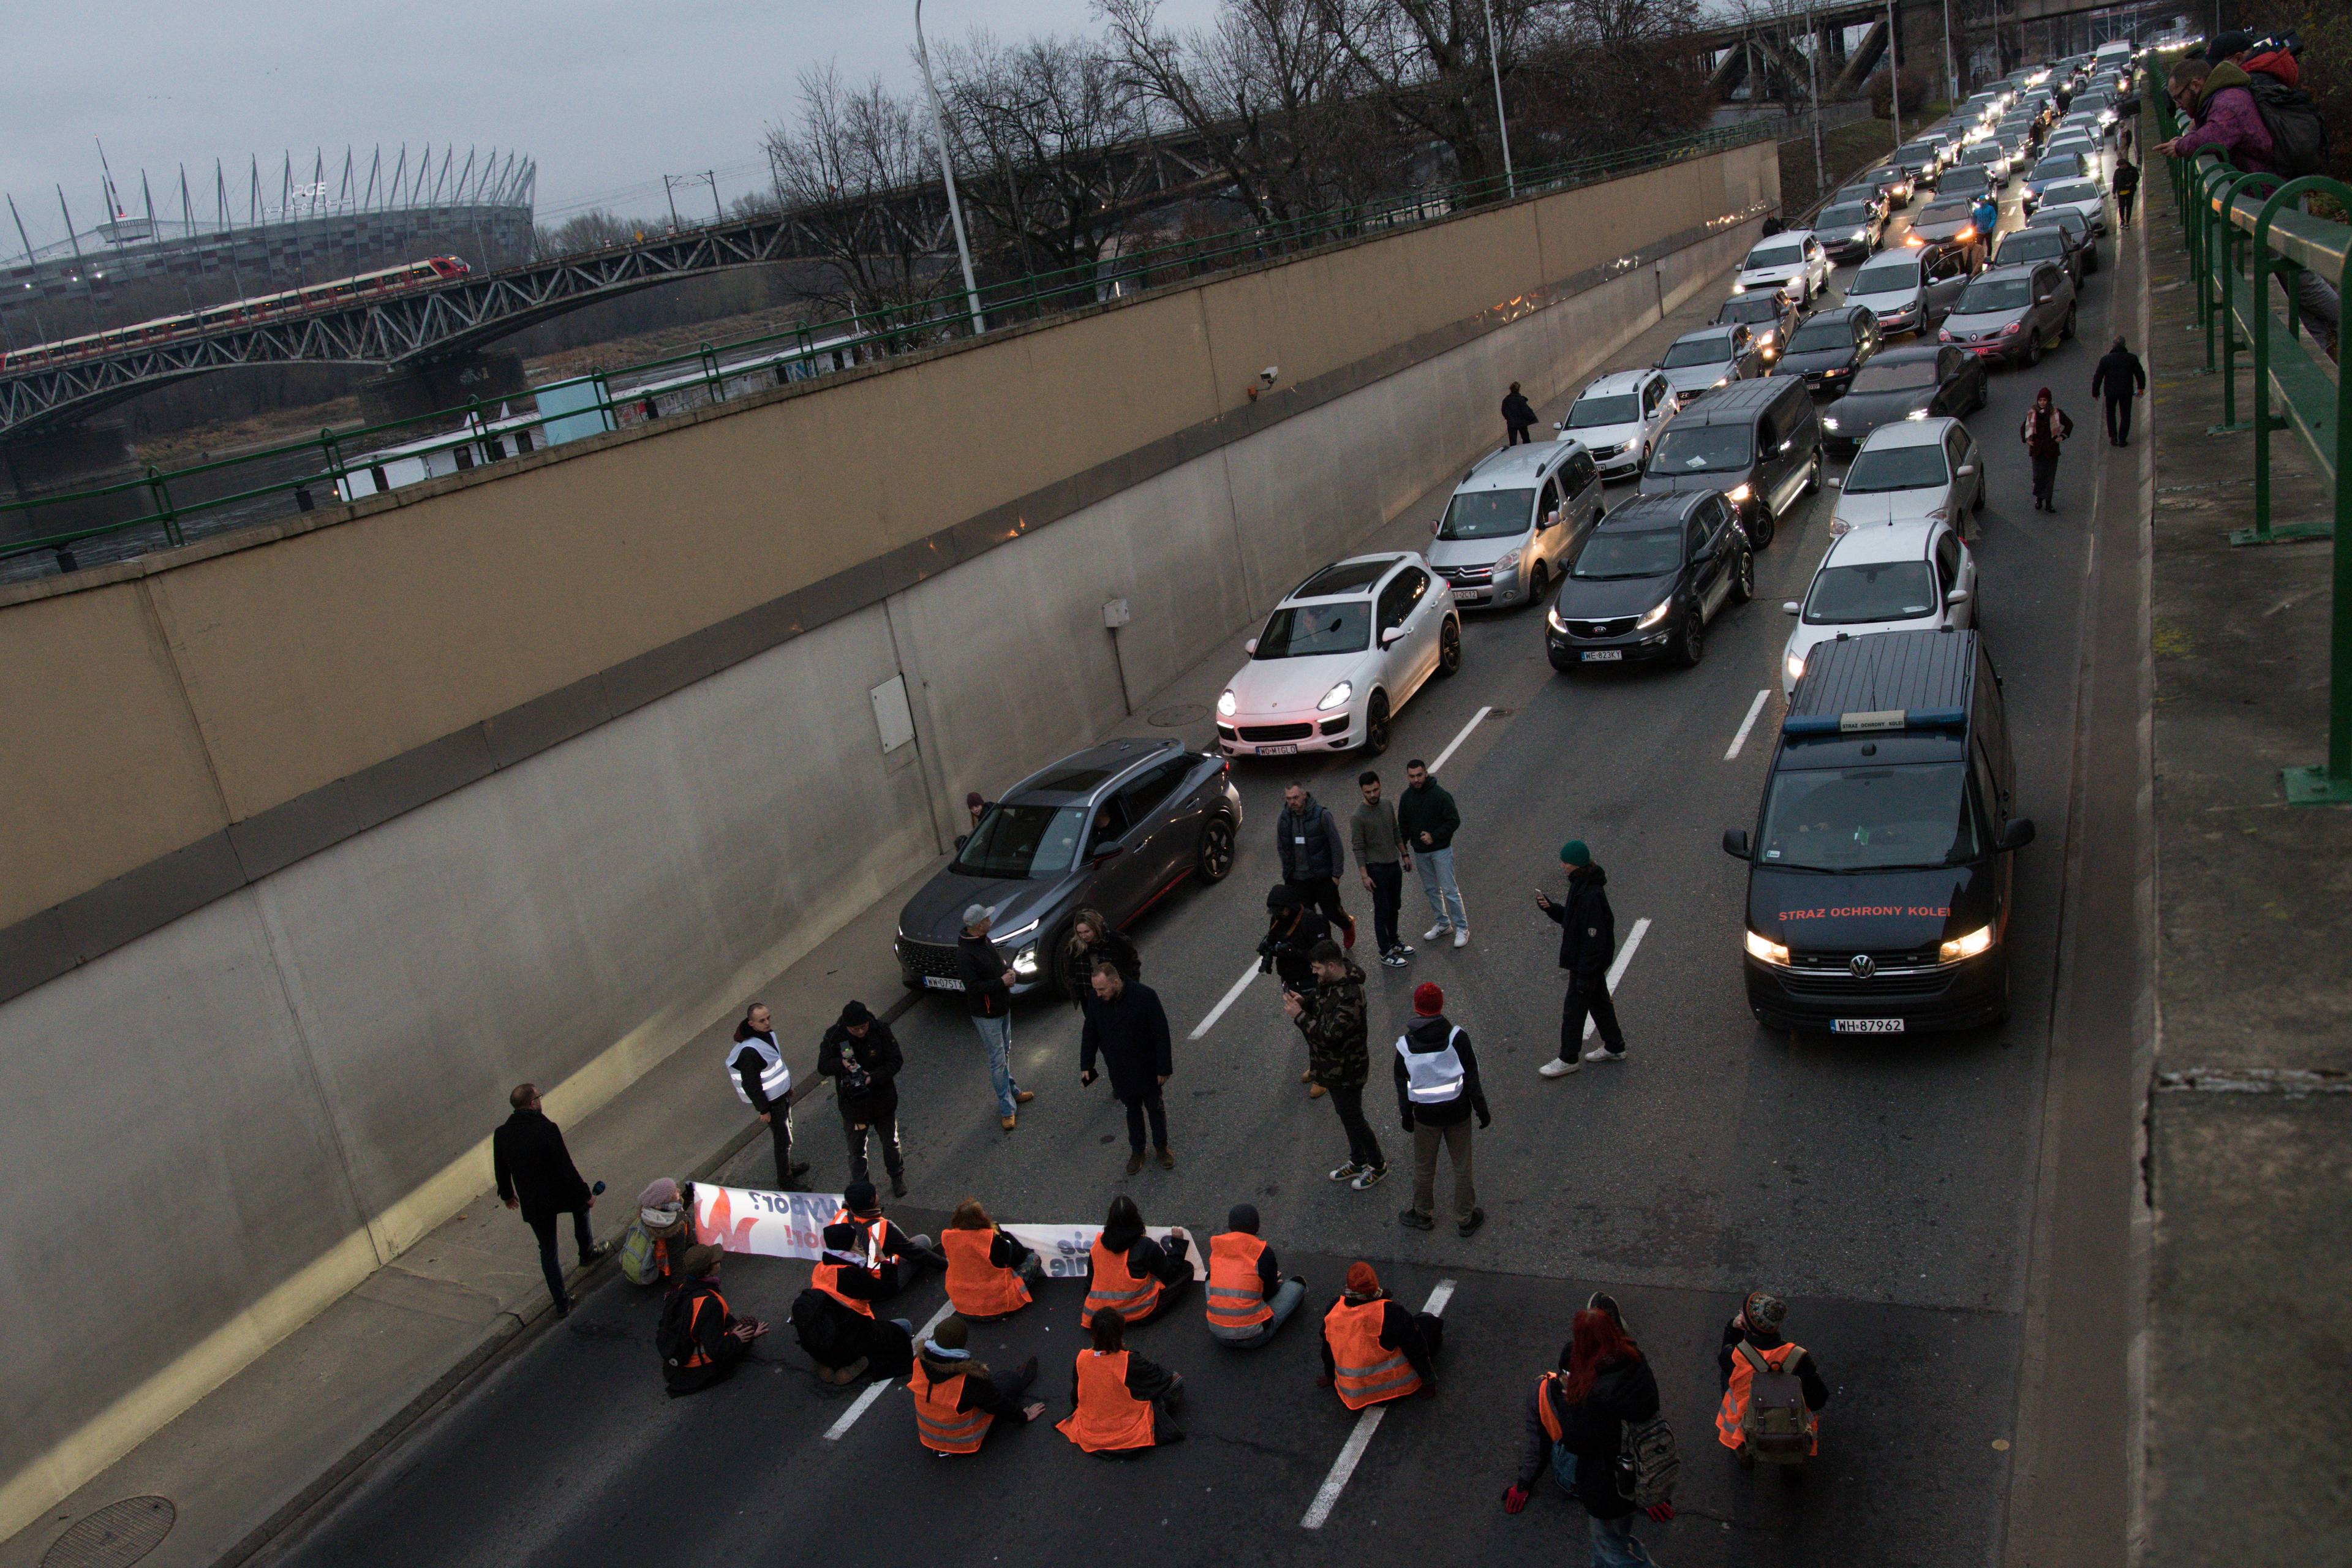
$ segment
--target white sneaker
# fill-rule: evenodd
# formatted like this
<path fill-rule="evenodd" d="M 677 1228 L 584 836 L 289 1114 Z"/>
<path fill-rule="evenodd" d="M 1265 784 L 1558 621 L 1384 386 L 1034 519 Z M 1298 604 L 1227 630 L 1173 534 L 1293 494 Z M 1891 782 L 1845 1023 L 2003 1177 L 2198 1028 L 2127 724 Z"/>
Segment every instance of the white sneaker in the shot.
<path fill-rule="evenodd" d="M 1424 932 L 1424 941 L 1434 942 L 1453 929 L 1448 924 L 1441 923 L 1433 926 Z"/>
<path fill-rule="evenodd" d="M 1549 1079 L 1555 1079 L 1580 1071 L 1581 1061 L 1566 1061 L 1556 1057 L 1543 1063 L 1538 1069 L 1539 1075 Z"/>
<path fill-rule="evenodd" d="M 1618 1062 L 1625 1059 L 1625 1052 L 1622 1051 L 1612 1052 L 1602 1046 L 1597 1046 L 1584 1052 L 1582 1059 L 1590 1061 L 1601 1061 Z"/>
<path fill-rule="evenodd" d="M 1467 946 L 1470 940 L 1470 933 L 1465 926 L 1456 930 L 1454 936 L 1453 946 L 1457 949 Z"/>

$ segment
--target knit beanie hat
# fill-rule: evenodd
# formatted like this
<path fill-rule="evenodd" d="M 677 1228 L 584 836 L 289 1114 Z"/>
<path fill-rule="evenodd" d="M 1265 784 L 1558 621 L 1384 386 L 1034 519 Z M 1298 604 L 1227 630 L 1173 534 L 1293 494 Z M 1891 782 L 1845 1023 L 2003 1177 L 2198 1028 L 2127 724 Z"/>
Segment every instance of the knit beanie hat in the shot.
<path fill-rule="evenodd" d="M 1443 990 L 1436 984 L 1424 982 L 1416 987 L 1412 994 L 1414 1011 L 1417 1016 L 1424 1017 L 1436 1016 L 1443 1013 L 1444 999 Z"/>
<path fill-rule="evenodd" d="M 1368 1262 L 1359 1260 L 1350 1264 L 1345 1276 L 1347 1293 L 1360 1299 L 1379 1295 L 1381 1288 L 1377 1274 Z"/>
<path fill-rule="evenodd" d="M 1591 864 L 1591 857 L 1588 846 L 1581 839 L 1571 839 L 1563 844 L 1559 851 L 1559 858 L 1562 863 L 1574 868 L 1581 868 Z"/>

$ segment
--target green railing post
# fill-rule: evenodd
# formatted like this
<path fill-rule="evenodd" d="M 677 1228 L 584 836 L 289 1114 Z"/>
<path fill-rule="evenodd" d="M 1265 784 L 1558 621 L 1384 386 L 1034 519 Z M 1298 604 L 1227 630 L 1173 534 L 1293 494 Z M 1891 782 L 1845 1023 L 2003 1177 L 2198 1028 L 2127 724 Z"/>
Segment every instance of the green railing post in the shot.
<path fill-rule="evenodd" d="M 704 367 L 706 387 L 711 402 L 716 403 L 724 400 L 724 377 L 720 374 L 716 352 L 712 344 L 706 342 L 698 345 L 697 353 Z"/>
<path fill-rule="evenodd" d="M 163 521 L 167 541 L 170 545 L 176 547 L 185 542 L 170 495 L 167 479 L 156 466 L 149 464 L 145 471 L 145 477 L 155 509 L 155 516 Z"/>

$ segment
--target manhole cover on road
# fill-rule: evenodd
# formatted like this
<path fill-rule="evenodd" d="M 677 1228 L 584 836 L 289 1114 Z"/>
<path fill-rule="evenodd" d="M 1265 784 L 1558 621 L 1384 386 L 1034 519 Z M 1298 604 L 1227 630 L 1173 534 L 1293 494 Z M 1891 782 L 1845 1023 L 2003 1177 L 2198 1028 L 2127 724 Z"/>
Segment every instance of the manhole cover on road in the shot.
<path fill-rule="evenodd" d="M 1173 728 L 1198 722 L 1207 717 L 1209 711 L 1205 706 L 1194 704 L 1182 704 L 1156 710 L 1148 715 L 1148 721 L 1152 726 Z"/>
<path fill-rule="evenodd" d="M 147 1555 L 164 1539 L 175 1521 L 175 1508 L 167 1499 L 158 1496 L 142 1496 L 113 1502 L 75 1523 L 48 1548 L 41 1560 L 41 1568 L 126 1568 Z"/>

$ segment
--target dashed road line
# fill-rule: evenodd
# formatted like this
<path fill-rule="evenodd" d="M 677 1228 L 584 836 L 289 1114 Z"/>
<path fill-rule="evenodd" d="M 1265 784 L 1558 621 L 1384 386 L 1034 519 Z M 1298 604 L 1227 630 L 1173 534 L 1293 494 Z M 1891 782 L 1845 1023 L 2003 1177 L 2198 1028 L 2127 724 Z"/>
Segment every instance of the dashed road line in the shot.
<path fill-rule="evenodd" d="M 1612 996 L 1633 955 L 1652 923 L 1648 917 L 1642 917 L 1636 921 L 1607 974 L 1605 983 L 1608 991 Z M 1588 1014 L 1582 1037 L 1590 1039 L 1595 1032 L 1595 1021 Z"/>
<path fill-rule="evenodd" d="M 1301 1528 L 1311 1531 L 1319 1530 L 1328 1520 L 1380 1426 L 1389 1405 L 1385 1403 L 1372 1405 L 1360 1414 L 1357 1423 L 1301 1521 Z M 1454 1279 L 1442 1279 L 1433 1290 L 1423 1310 L 1439 1317 L 1456 1289 Z"/>
<path fill-rule="evenodd" d="M 1191 1033 L 1188 1038 L 1196 1041 L 1202 1038 L 1224 1014 L 1260 973 L 1257 963 L 1254 961 L 1208 1015 Z"/>
<path fill-rule="evenodd" d="M 1769 698 L 1769 688 L 1759 691 L 1725 753 L 1724 760 L 1727 762 L 1737 759 Z"/>
<path fill-rule="evenodd" d="M 1482 706 L 1449 743 L 1428 766 L 1426 772 L 1435 774 L 1454 754 L 1476 727 L 1494 711 L 1492 706 Z"/>
<path fill-rule="evenodd" d="M 896 1385 L 896 1380 L 884 1379 L 873 1382 L 824 1434 L 824 1440 L 836 1442 L 840 1440 L 885 1392 Z M 918 1345 L 932 1332 L 953 1310 L 951 1302 L 945 1302 L 914 1335 Z"/>

